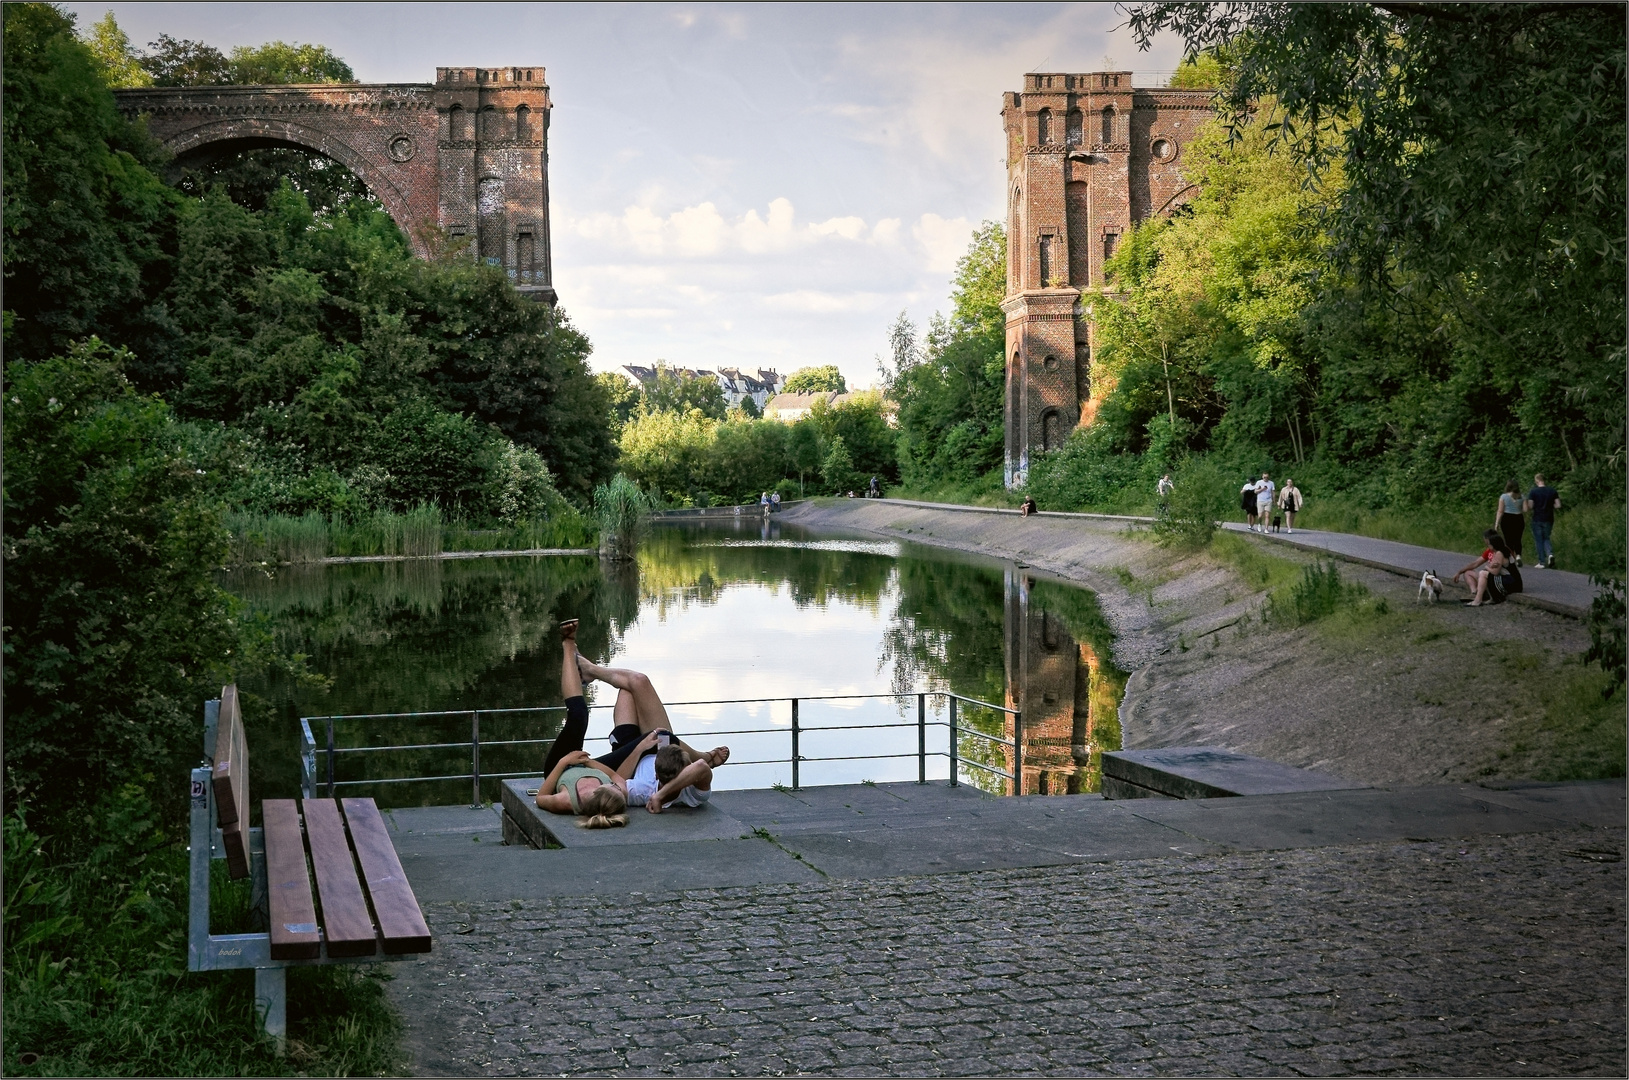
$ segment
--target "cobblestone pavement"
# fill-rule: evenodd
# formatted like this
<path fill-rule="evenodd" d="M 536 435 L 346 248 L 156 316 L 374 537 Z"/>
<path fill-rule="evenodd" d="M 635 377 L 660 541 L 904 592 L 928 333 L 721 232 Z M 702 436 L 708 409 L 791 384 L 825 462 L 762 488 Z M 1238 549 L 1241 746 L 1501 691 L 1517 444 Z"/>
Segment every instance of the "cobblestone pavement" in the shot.
<path fill-rule="evenodd" d="M 392 993 L 406 1018 L 417 1070 L 443 1074 L 1343 1074 L 1625 1075 L 1625 885 L 1622 830 L 1595 829 L 1441 842 L 1402 843 L 903 878 L 494 904 L 440 904 L 427 909 L 437 952 L 423 962 L 396 965 Z"/>

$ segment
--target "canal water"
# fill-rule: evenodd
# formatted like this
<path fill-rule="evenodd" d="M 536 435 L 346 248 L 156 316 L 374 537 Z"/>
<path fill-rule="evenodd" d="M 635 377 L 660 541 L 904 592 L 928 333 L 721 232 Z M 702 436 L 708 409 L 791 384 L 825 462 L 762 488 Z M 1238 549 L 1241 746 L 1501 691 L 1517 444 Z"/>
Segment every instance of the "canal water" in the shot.
<path fill-rule="evenodd" d="M 901 542 L 819 535 L 753 517 L 653 527 L 632 564 L 616 567 L 592 557 L 518 557 L 290 567 L 233 572 L 226 581 L 275 636 L 282 654 L 303 656 L 304 673 L 277 668 L 243 677 L 253 782 L 262 798 L 299 794 L 300 717 L 309 717 L 320 749 L 333 719 L 337 794 L 369 794 L 385 805 L 470 803 L 472 729 L 479 720 L 481 799 L 496 799 L 499 774 L 536 772 L 550 739 L 561 721 L 557 623 L 580 618 L 579 646 L 590 659 L 649 673 L 681 738 L 697 748 L 730 745 L 733 763 L 717 775 L 720 789 L 791 785 L 792 697 L 798 699 L 800 785 L 916 780 L 921 769 L 917 693 L 925 692 L 925 768 L 930 780 L 950 775 L 950 732 L 944 691 L 1022 711 L 1022 791 L 1027 795 L 1096 792 L 1102 752 L 1121 746 L 1117 711 L 1125 680 L 1110 659 L 1111 634 L 1090 591 L 1040 579 L 1018 565 Z M 1007 713 L 962 703 L 956 745 L 959 780 L 995 792 L 1012 792 L 1014 721 Z M 605 751 L 614 690 L 591 686 L 590 752 Z M 466 778 L 389 783 L 377 781 L 456 775 Z M 318 751 L 318 775 L 326 779 L 326 756 Z M 434 712 L 441 716 L 360 716 Z"/>

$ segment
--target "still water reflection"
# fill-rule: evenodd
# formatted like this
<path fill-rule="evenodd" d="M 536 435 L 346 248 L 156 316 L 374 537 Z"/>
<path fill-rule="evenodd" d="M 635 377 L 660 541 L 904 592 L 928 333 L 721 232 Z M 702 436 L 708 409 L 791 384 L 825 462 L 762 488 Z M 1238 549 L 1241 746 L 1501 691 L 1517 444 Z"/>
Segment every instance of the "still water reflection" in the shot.
<path fill-rule="evenodd" d="M 254 780 L 263 796 L 292 795 L 298 790 L 298 717 L 481 709 L 482 775 L 535 770 L 544 748 L 500 744 L 553 735 L 558 711 L 491 712 L 560 705 L 557 622 L 579 616 L 581 647 L 591 658 L 646 671 L 669 703 L 748 698 L 747 702 L 669 706 L 677 730 L 693 745 L 729 744 L 735 761 L 718 776 L 721 788 L 790 784 L 791 705 L 782 698 L 800 697 L 801 754 L 807 759 L 900 753 L 901 758 L 802 762 L 803 785 L 917 779 L 916 698 L 817 702 L 811 696 L 950 691 L 1023 711 L 1022 791 L 1029 794 L 1097 791 L 1100 753 L 1120 746 L 1117 708 L 1125 679 L 1109 658 L 1110 635 L 1091 592 L 1035 579 L 1018 566 L 901 543 L 806 534 L 794 527 L 747 520 L 658 526 L 643 543 L 635 566 L 609 567 L 590 557 L 505 558 L 285 568 L 232 574 L 227 583 L 268 620 L 284 652 L 303 654 L 320 681 L 270 671 L 242 680 L 252 727 Z M 472 719 L 467 711 L 452 716 L 338 721 L 338 747 L 469 742 Z M 467 748 L 338 754 L 335 775 L 339 780 L 469 773 Z M 962 781 L 1005 792 L 1015 750 L 964 731 L 958 741 Z M 468 801 L 473 793 L 467 779 L 345 789 L 395 805 Z M 963 727 L 1011 740 L 1013 723 L 1000 711 L 962 708 Z M 609 709 L 594 711 L 589 748 L 597 752 L 610 728 Z M 928 727 L 929 754 L 948 750 L 948 728 Z M 947 755 L 927 760 L 929 778 L 948 776 Z M 929 698 L 929 721 L 945 721 L 944 703 Z M 481 796 L 495 799 L 498 781 L 487 780 Z"/>

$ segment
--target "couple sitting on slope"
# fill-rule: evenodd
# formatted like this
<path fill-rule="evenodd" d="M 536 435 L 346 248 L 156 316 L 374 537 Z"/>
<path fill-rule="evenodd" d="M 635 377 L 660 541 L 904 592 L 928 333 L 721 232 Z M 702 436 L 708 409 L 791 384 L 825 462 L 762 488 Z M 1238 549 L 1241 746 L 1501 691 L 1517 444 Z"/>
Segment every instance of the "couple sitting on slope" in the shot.
<path fill-rule="evenodd" d="M 581 815 L 583 828 L 606 828 L 627 825 L 627 805 L 643 805 L 654 814 L 676 803 L 698 808 L 709 799 L 713 770 L 728 761 L 729 749 L 722 746 L 701 754 L 673 735 L 665 707 L 645 674 L 633 670 L 605 668 L 578 655 L 575 638 L 579 621 L 574 619 L 561 624 L 563 642 L 562 691 L 568 715 L 544 763 L 545 778 L 536 797 L 536 806 L 552 813 Z M 584 681 L 600 680 L 616 688 L 611 752 L 596 759 L 583 750 L 589 712 L 583 692 Z"/>

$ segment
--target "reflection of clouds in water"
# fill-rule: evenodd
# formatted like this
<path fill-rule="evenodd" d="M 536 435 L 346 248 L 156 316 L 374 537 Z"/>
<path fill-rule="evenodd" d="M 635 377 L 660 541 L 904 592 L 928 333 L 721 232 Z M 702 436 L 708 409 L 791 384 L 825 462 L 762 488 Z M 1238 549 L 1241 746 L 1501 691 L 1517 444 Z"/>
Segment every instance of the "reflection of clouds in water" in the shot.
<path fill-rule="evenodd" d="M 861 541 L 839 540 L 817 541 L 767 540 L 724 540 L 715 542 L 691 544 L 692 548 L 722 547 L 745 548 L 776 548 L 880 555 L 895 558 L 900 557 L 901 549 L 899 543 L 888 541 Z"/>
<path fill-rule="evenodd" d="M 609 663 L 646 672 L 665 702 L 753 699 L 739 704 L 668 707 L 671 717 L 687 742 L 712 730 L 790 726 L 790 704 L 762 699 L 812 695 L 889 693 L 894 689 L 891 666 L 878 667 L 888 623 L 882 609 L 894 606 L 834 600 L 825 605 L 819 618 L 811 618 L 780 581 L 736 584 L 716 592 L 712 604 L 687 606 L 682 636 L 657 621 L 637 621 L 628 628 Z M 866 709 L 894 712 L 891 701 L 818 702 L 849 715 Z M 591 737 L 609 732 L 610 714 L 595 713 Z M 802 706 L 802 716 L 811 723 L 812 702 Z M 613 698 L 601 687 L 599 701 Z M 645 604 L 654 606 L 660 598 L 646 597 Z"/>

